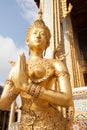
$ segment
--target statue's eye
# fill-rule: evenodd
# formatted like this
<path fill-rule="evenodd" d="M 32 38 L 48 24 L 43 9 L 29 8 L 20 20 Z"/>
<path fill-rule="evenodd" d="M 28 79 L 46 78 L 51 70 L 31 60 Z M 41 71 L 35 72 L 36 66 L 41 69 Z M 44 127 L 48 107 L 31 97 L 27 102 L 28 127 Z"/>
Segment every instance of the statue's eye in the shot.
<path fill-rule="evenodd" d="M 34 33 L 33 31 L 33 34 L 37 34 L 36 30 Z"/>
<path fill-rule="evenodd" d="M 43 32 L 39 33 L 44 36 L 46 34 Z"/>

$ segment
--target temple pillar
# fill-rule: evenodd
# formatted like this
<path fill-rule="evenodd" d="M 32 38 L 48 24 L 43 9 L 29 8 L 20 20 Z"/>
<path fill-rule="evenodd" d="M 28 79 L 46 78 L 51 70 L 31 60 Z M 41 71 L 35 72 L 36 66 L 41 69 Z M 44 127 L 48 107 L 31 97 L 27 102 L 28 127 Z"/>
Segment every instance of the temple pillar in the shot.
<path fill-rule="evenodd" d="M 10 130 L 10 126 L 15 120 L 15 101 L 14 101 L 11 106 L 10 114 L 9 123 L 8 130 Z"/>
<path fill-rule="evenodd" d="M 66 56 L 66 64 L 68 68 L 70 75 L 71 79 L 71 83 L 72 87 L 77 87 L 84 86 L 84 83 L 81 70 L 81 67 L 79 63 L 79 51 L 78 42 L 73 32 L 73 29 L 70 16 L 70 11 L 67 11 L 67 7 L 66 0 L 48 0 L 40 0 L 40 7 L 43 13 L 43 18 L 47 26 L 50 28 L 52 36 L 51 39 L 51 43 L 49 48 L 48 50 L 50 59 L 51 58 L 55 58 L 54 53 L 60 42 L 63 46 L 63 48 L 65 52 Z M 70 7 L 71 9 L 73 8 L 71 7 Z M 48 56 L 48 53 L 47 54 Z"/>
<path fill-rule="evenodd" d="M 40 1 L 40 7 L 42 11 L 43 15 L 43 18 L 46 24 L 49 28 L 51 32 L 51 39 L 50 43 L 51 43 L 49 48 L 46 50 L 49 52 L 49 56 L 47 55 L 48 58 L 54 58 L 54 52 L 56 48 L 58 45 L 60 38 L 61 40 L 60 35 L 60 25 L 59 10 L 59 0 L 54 0 L 56 1 L 52 0 L 43 0 L 45 1 L 41 0 Z"/>
<path fill-rule="evenodd" d="M 77 87 L 84 86 L 83 81 L 83 79 L 80 66 L 79 62 L 78 58 L 79 60 L 79 50 L 77 42 L 77 39 L 74 34 L 73 31 L 71 20 L 70 15 L 68 15 L 63 21 L 63 26 L 64 42 L 65 52 L 67 56 L 66 57 L 66 62 L 70 75 L 71 79 L 71 83 L 72 87 Z"/>

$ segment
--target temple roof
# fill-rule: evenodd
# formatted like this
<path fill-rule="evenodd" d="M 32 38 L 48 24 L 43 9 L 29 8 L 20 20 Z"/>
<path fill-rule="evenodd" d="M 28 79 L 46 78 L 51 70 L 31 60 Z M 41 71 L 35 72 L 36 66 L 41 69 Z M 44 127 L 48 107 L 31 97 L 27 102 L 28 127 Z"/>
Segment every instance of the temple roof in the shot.
<path fill-rule="evenodd" d="M 70 2 L 73 6 L 72 12 L 71 13 L 72 19 L 76 27 L 76 28 L 80 29 L 87 28 L 87 0 L 67 0 L 67 6 L 68 6 Z M 35 1 L 37 6 L 39 7 L 40 1 L 41 0 L 33 0 Z"/>
<path fill-rule="evenodd" d="M 33 0 L 35 1 L 37 6 L 39 7 L 40 1 L 41 0 Z"/>
<path fill-rule="evenodd" d="M 3 88 L 0 84 L 0 96 L 3 90 Z"/>

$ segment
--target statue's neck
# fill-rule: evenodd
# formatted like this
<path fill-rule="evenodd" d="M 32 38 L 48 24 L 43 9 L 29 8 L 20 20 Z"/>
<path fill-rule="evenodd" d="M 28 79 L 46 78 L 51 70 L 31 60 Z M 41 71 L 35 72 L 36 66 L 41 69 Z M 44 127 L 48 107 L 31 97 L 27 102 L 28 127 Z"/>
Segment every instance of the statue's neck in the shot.
<path fill-rule="evenodd" d="M 30 59 L 37 59 L 37 60 L 41 58 L 43 57 L 38 56 L 34 55 L 36 56 L 33 55 L 30 55 Z"/>
<path fill-rule="evenodd" d="M 38 51 L 31 51 L 30 54 L 30 59 L 34 59 L 43 58 L 43 56 L 42 52 Z"/>

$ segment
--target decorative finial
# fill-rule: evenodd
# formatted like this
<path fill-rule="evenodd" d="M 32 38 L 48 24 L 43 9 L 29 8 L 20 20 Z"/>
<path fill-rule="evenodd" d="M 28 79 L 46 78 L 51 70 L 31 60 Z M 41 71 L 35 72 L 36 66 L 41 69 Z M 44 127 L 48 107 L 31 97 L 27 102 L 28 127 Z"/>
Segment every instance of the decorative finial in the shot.
<path fill-rule="evenodd" d="M 38 15 L 38 20 L 42 20 L 42 12 L 39 8 Z"/>

